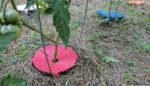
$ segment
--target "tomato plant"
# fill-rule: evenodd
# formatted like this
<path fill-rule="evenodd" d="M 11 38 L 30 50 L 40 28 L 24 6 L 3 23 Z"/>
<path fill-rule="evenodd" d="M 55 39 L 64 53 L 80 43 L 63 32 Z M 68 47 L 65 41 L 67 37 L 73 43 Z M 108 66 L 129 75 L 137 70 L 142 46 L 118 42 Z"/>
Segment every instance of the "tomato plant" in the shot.
<path fill-rule="evenodd" d="M 20 26 L 25 26 L 29 28 L 31 30 L 35 31 L 40 34 L 42 34 L 32 26 L 26 23 L 20 16 L 19 12 L 17 12 L 17 8 L 15 3 L 14 0 L 1 0 L 0 4 L 0 39 L 0 51 L 2 52 L 7 46 L 6 44 L 4 48 L 4 46 L 2 42 L 4 41 L 1 37 L 5 37 L 6 34 L 14 34 L 13 37 L 8 38 L 6 39 L 10 39 L 9 41 L 7 40 L 5 42 L 8 44 L 13 41 L 14 41 L 19 37 L 22 30 L 22 27 Z M 53 24 L 56 28 L 57 33 L 58 31 L 59 36 L 65 45 L 67 45 L 69 41 L 70 29 L 69 24 L 71 17 L 70 19 L 69 7 L 71 0 L 38 0 L 40 6 L 43 6 L 44 10 L 44 12 L 49 13 L 50 16 L 52 13 L 53 19 Z M 36 4 L 36 0 L 27 0 L 26 7 L 27 8 L 31 7 L 34 4 Z M 47 39 L 48 39 L 55 44 L 59 42 L 56 41 L 51 39 L 51 38 L 44 35 L 43 36 Z M 12 3 L 10 4 L 14 7 L 12 9 L 6 10 L 8 3 Z"/>
<path fill-rule="evenodd" d="M 26 7 L 27 8 L 31 7 L 34 3 L 35 4 L 37 5 L 37 9 L 39 9 L 39 6 L 42 6 L 44 9 L 43 13 L 46 13 L 53 16 L 53 24 L 56 28 L 56 30 L 58 34 L 58 36 L 56 40 L 51 39 L 53 38 L 48 37 L 38 30 L 33 26 L 26 23 L 24 19 L 22 18 L 17 9 L 17 7 L 14 1 L 15 0 L 1 0 L 0 3 L 0 55 L 10 43 L 20 37 L 22 30 L 22 26 L 24 26 L 31 30 L 36 32 L 43 35 L 41 35 L 41 36 L 55 44 L 55 48 L 54 57 L 53 61 L 55 62 L 57 61 L 56 57 L 57 53 L 57 49 L 58 41 L 56 41 L 60 38 L 63 42 L 64 45 L 68 45 L 69 41 L 70 30 L 69 23 L 71 18 L 70 15 L 69 11 L 69 7 L 71 0 L 27 0 Z M 9 5 L 7 4 L 11 4 L 13 8 L 5 10 L 7 9 L 5 8 Z"/>
<path fill-rule="evenodd" d="M 17 39 L 21 34 L 22 28 L 21 26 L 25 26 L 29 28 L 31 30 L 38 32 L 40 34 L 41 34 L 43 40 L 43 36 L 48 39 L 56 45 L 55 49 L 54 58 L 54 62 L 58 60 L 56 59 L 57 51 L 57 43 L 58 45 L 57 39 L 61 38 L 61 39 L 65 45 L 67 45 L 69 41 L 70 29 L 69 24 L 71 17 L 70 19 L 69 7 L 71 0 L 27 0 L 26 7 L 27 8 L 31 7 L 34 4 L 36 4 L 38 10 L 39 6 L 43 6 L 44 10 L 44 12 L 49 13 L 49 15 L 53 14 L 53 24 L 56 28 L 57 33 L 58 31 L 58 36 L 56 40 L 54 40 L 46 36 L 41 32 L 43 31 L 39 31 L 32 26 L 26 23 L 20 16 L 19 12 L 17 12 L 17 8 L 15 3 L 14 0 L 2 0 L 0 6 L 0 28 L 1 26 L 0 30 L 1 36 L 2 37 L 6 34 L 13 33 L 13 38 L 12 35 L 9 39 L 8 37 L 6 38 L 11 40 L 5 40 L 6 44 L 10 44 L 9 43 Z M 4 47 L 3 42 L 3 38 L 0 39 L 1 46 L 0 44 L 0 53 L 8 46 L 6 45 Z M 10 4 L 14 7 L 12 9 L 6 10 L 8 3 L 12 3 Z M 38 5 L 37 3 L 38 1 Z"/>

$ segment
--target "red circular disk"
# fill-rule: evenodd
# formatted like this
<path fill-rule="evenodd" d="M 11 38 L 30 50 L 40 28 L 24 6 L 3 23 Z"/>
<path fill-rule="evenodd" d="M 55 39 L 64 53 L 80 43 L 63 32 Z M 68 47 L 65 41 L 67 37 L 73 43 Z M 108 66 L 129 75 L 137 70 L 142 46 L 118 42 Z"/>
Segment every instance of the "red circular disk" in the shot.
<path fill-rule="evenodd" d="M 144 4 L 144 0 L 129 0 L 128 3 L 129 4 L 136 5 L 140 5 Z"/>
<path fill-rule="evenodd" d="M 47 73 L 47 74 L 52 73 L 55 75 L 59 75 L 58 74 L 67 70 L 75 65 L 78 55 L 76 53 L 71 47 L 65 47 L 64 45 L 60 44 L 58 46 L 58 52 L 56 58 L 59 60 L 55 63 L 51 60 L 53 60 L 53 57 L 55 49 L 55 45 L 45 45 L 45 49 L 47 54 L 49 65 L 50 63 L 50 71 L 49 69 L 45 55 L 44 51 L 44 47 L 40 47 L 33 56 L 32 58 L 32 62 L 35 68 L 39 70 L 40 71 Z"/>

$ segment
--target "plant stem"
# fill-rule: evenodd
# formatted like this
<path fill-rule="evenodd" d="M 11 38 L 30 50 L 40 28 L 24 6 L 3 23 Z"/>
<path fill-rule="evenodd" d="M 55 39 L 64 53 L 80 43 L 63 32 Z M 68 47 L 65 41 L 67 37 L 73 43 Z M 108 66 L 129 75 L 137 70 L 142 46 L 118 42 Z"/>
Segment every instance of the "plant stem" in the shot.
<path fill-rule="evenodd" d="M 1 0 L 0 3 L 0 11 L 2 11 L 4 0 Z"/>
<path fill-rule="evenodd" d="M 33 31 L 38 32 L 36 33 L 41 34 L 40 31 L 38 31 L 35 27 L 31 26 L 28 24 L 21 18 L 22 24 L 24 26 Z M 57 43 L 57 42 L 43 34 L 44 38 L 45 38 L 54 43 L 54 44 Z M 11 3 L 14 9 L 14 10 L 18 11 L 15 3 L 14 4 L 14 0 L 11 0 Z"/>
<path fill-rule="evenodd" d="M 58 44 L 55 44 L 55 48 L 53 61 L 55 63 L 59 60 L 55 57 L 57 57 L 58 49 Z"/>
<path fill-rule="evenodd" d="M 59 44 L 55 43 L 55 47 L 54 54 L 53 62 L 55 63 L 59 60 L 55 57 L 57 57 L 58 49 L 58 45 Z M 59 36 L 58 34 L 56 41 L 58 41 L 59 37 Z"/>
<path fill-rule="evenodd" d="M 88 10 L 89 0 L 86 0 L 86 3 L 84 15 L 83 26 L 82 24 L 83 28 L 82 26 L 79 36 L 79 38 L 77 46 L 78 51 L 79 51 L 80 43 L 82 38 L 84 25 L 85 25 L 87 14 Z"/>
<path fill-rule="evenodd" d="M 11 0 L 11 3 L 15 11 L 16 10 L 17 12 L 17 8 L 15 3 L 14 0 Z"/>
<path fill-rule="evenodd" d="M 112 8 L 113 2 L 114 1 L 110 0 L 110 6 L 108 10 L 109 10 L 109 16 L 108 16 L 110 19 L 110 12 Z"/>
<path fill-rule="evenodd" d="M 6 17 L 5 18 L 5 13 L 7 5 L 9 2 L 9 0 L 7 0 L 3 2 L 3 6 L 5 7 L 2 7 L 2 16 L 3 14 L 2 22 L 5 23 Z"/>

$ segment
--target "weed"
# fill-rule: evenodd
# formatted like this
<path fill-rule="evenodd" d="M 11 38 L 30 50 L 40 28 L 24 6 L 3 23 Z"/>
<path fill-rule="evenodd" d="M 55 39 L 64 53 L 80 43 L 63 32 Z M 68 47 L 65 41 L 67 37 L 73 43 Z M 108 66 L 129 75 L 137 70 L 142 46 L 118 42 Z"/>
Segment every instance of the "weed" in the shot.
<path fill-rule="evenodd" d="M 146 67 L 145 66 L 144 71 L 150 73 L 150 66 Z"/>
<path fill-rule="evenodd" d="M 78 21 L 81 19 L 76 18 L 75 19 L 71 21 L 70 25 L 72 29 L 78 29 L 80 25 L 81 21 Z"/>
<path fill-rule="evenodd" d="M 144 42 L 140 44 L 139 47 L 140 52 L 145 53 L 150 53 L 150 43 L 148 42 Z"/>
<path fill-rule="evenodd" d="M 103 52 L 102 48 L 100 48 L 96 46 L 93 47 L 95 53 L 100 56 L 101 60 L 107 63 L 116 63 L 120 61 L 112 57 L 107 55 Z"/>
<path fill-rule="evenodd" d="M 127 58 L 126 63 L 128 67 L 133 67 L 137 64 L 135 60 L 130 58 Z"/>
<path fill-rule="evenodd" d="M 134 76 L 133 75 L 131 71 L 129 70 L 131 69 L 126 69 L 124 72 L 124 80 L 130 84 L 130 83 L 134 82 L 138 82 L 140 80 Z"/>
<path fill-rule="evenodd" d="M 94 37 L 91 37 L 93 45 L 93 50 L 97 56 L 98 55 L 101 59 L 101 60 L 107 63 L 116 63 L 120 61 L 118 60 L 113 57 L 109 56 L 103 52 L 105 51 L 102 50 L 102 48 L 99 42 L 98 43 L 99 35 L 103 35 L 101 34 L 99 34 L 95 33 L 97 34 L 92 36 Z M 104 33 L 103 36 L 105 35 Z"/>

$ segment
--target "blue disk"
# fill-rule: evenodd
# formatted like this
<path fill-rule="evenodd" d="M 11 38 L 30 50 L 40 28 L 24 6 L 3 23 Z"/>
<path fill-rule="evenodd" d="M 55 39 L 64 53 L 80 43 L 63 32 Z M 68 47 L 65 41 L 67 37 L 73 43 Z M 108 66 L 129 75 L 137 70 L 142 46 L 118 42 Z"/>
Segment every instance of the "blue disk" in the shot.
<path fill-rule="evenodd" d="M 123 13 L 119 13 L 115 11 L 109 11 L 111 12 L 104 10 L 98 10 L 97 13 L 98 14 L 104 18 L 110 18 L 111 20 L 114 19 L 123 19 L 125 17 Z"/>

